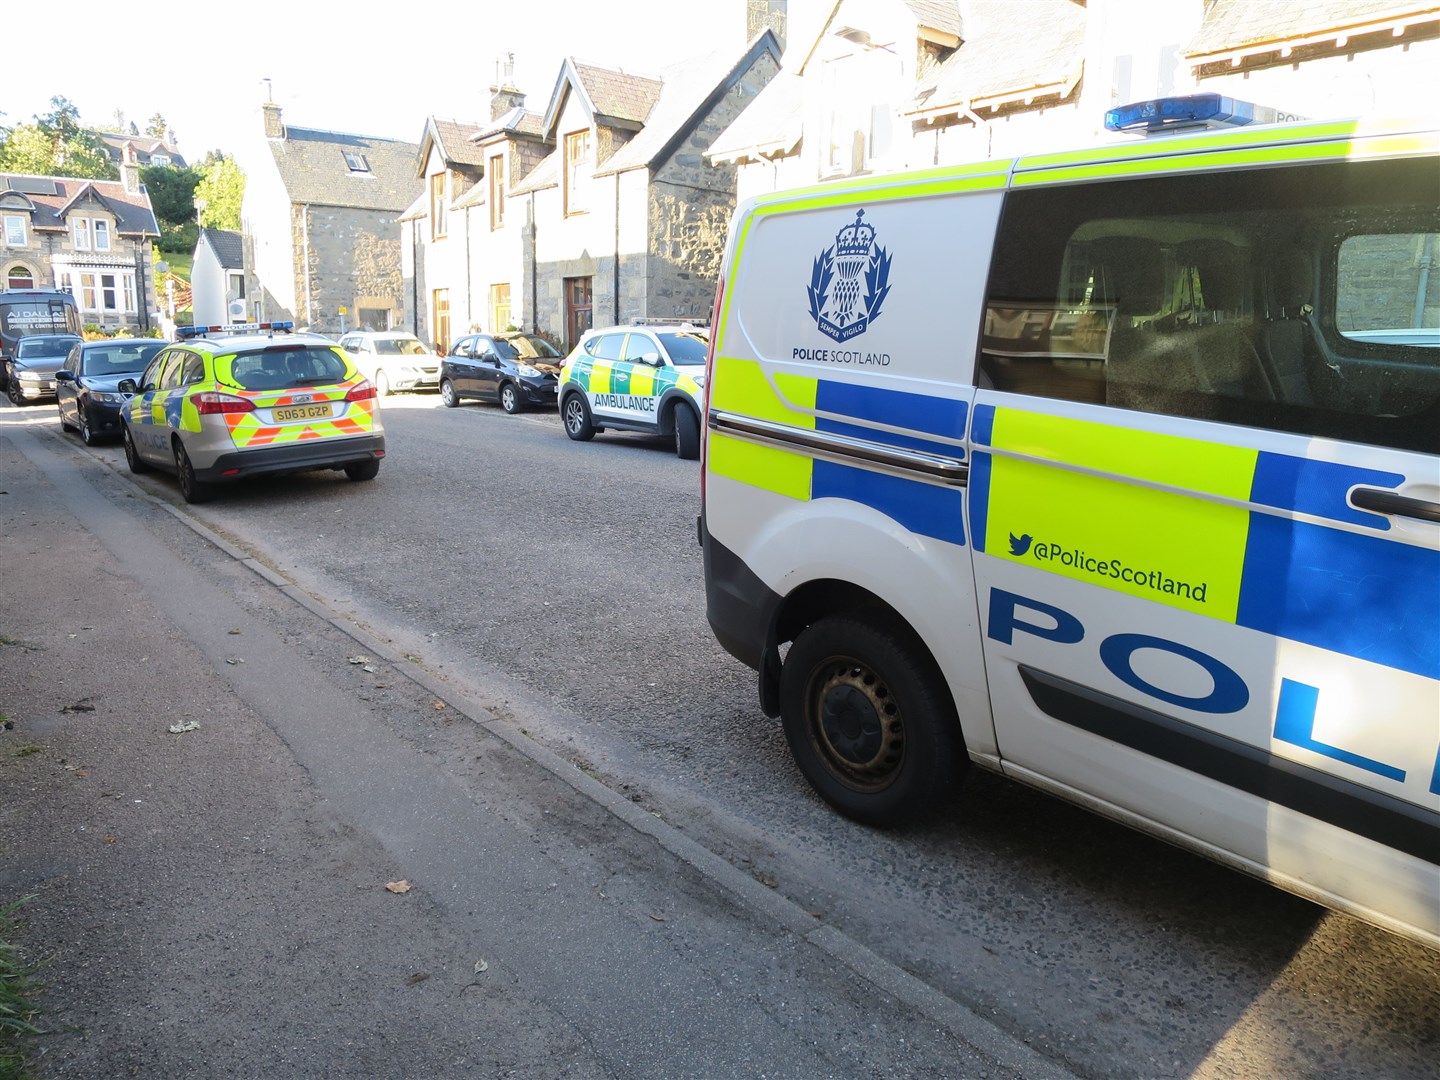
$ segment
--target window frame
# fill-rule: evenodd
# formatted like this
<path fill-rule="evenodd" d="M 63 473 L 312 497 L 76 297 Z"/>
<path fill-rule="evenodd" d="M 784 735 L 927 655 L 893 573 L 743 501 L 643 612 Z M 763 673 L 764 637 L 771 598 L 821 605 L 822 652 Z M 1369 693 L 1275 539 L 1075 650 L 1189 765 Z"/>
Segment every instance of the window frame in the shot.
<path fill-rule="evenodd" d="M 448 234 L 448 172 L 443 170 L 430 175 L 430 200 L 431 240 L 444 239 Z"/>
<path fill-rule="evenodd" d="M 487 171 L 489 183 L 490 207 L 490 226 L 492 232 L 504 227 L 506 191 L 505 176 L 505 154 L 490 155 Z"/>
<path fill-rule="evenodd" d="M 566 217 L 589 213 L 584 195 L 589 193 L 580 190 L 593 174 L 593 137 L 590 127 L 566 133 L 563 139 L 564 156 L 563 161 L 564 178 L 563 189 L 564 206 L 563 212 Z"/>
<path fill-rule="evenodd" d="M 91 251 L 91 222 L 88 217 L 76 216 L 71 219 L 71 233 L 72 247 L 77 251 Z"/>
<path fill-rule="evenodd" d="M 29 225 L 27 216 L 20 214 L 4 214 L 3 219 L 3 230 L 5 243 L 9 247 L 29 247 Z M 13 239 L 13 229 L 18 229 L 19 240 Z"/>

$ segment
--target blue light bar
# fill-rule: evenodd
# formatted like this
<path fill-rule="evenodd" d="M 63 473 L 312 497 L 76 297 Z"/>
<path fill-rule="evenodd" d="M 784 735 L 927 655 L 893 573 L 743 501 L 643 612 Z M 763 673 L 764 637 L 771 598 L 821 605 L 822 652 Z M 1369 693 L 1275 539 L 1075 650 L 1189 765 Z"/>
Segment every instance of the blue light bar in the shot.
<path fill-rule="evenodd" d="M 293 330 L 293 321 L 279 321 L 262 323 L 256 322 L 225 324 L 202 326 L 180 326 L 176 328 L 177 337 L 184 339 L 199 337 L 212 333 L 243 333 L 255 331 L 271 331 L 270 333 Z"/>
<path fill-rule="evenodd" d="M 1274 123 L 1306 118 L 1294 114 L 1213 93 L 1163 98 L 1127 104 L 1107 111 L 1104 125 L 1110 131 L 1150 134 L 1179 130 L 1203 128 L 1210 129 Z"/>

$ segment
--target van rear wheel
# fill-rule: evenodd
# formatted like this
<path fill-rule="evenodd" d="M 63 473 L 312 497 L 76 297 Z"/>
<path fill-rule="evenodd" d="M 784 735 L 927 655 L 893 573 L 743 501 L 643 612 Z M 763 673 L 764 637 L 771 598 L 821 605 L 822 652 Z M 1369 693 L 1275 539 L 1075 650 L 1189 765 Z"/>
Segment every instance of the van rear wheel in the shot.
<path fill-rule="evenodd" d="M 823 798 L 847 817 L 870 825 L 891 826 L 910 820 L 937 805 L 953 787 L 967 764 L 952 697 L 940 671 L 915 635 L 900 623 L 882 616 L 835 615 L 819 620 L 797 636 L 783 664 L 780 682 L 780 709 L 785 735 L 800 771 Z"/>

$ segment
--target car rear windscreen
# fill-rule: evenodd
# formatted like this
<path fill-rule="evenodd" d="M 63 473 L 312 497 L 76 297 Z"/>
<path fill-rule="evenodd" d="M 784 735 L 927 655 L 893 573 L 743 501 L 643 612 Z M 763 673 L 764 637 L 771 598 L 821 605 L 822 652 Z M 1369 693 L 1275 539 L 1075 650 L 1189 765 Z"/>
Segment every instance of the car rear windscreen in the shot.
<path fill-rule="evenodd" d="M 275 390 L 344 382 L 348 365 L 332 348 L 321 346 L 290 346 L 237 355 L 231 363 L 232 379 L 235 385 L 248 390 Z"/>

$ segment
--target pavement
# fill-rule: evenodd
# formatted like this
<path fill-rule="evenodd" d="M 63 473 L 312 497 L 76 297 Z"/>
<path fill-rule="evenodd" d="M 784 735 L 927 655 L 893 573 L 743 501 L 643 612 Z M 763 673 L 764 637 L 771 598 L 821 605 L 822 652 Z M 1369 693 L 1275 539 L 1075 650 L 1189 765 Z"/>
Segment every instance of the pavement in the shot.
<path fill-rule="evenodd" d="M 34 1044 L 38 1077 L 931 1077 L 1067 1077 L 1066 1070 L 710 852 L 623 790 L 612 790 L 390 644 L 329 609 L 249 553 L 60 434 L 50 408 L 0 409 L 0 904 L 27 896 L 17 943 L 42 965 L 46 1034 Z"/>

